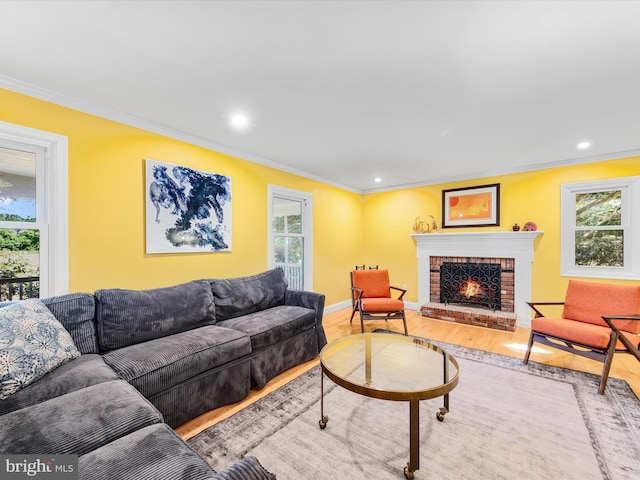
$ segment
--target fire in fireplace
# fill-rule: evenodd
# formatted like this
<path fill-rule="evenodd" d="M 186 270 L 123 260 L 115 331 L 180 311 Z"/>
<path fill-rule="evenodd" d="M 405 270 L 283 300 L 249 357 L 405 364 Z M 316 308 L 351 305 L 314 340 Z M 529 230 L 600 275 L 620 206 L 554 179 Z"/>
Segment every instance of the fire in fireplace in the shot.
<path fill-rule="evenodd" d="M 443 262 L 440 268 L 440 302 L 446 304 L 452 303 L 457 304 L 472 304 L 487 307 L 494 311 L 501 309 L 501 265 L 497 263 Z"/>

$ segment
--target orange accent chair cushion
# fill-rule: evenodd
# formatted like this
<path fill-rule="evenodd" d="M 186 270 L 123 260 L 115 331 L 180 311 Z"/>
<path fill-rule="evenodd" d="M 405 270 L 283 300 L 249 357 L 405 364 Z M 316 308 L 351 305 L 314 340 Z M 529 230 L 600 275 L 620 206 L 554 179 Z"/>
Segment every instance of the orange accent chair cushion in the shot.
<path fill-rule="evenodd" d="M 625 315 L 629 316 L 640 315 L 640 286 L 608 284 L 575 280 L 570 280 L 567 290 L 562 318 L 605 327 L 608 333 L 611 331 L 601 316 L 608 316 Z M 636 334 L 640 334 L 640 322 L 619 320 L 614 322 L 620 330 Z M 534 327 L 532 322 L 532 328 L 537 331 L 541 331 Z M 590 342 L 580 342 L 594 345 Z"/>
<path fill-rule="evenodd" d="M 598 325 L 566 319 L 547 317 L 540 317 L 531 319 L 531 327 L 533 331 L 543 334 L 561 338 L 568 341 L 599 348 L 605 348 L 609 345 L 611 334 L 611 330 L 608 326 L 604 327 Z M 621 331 L 634 345 L 640 345 L 640 336 L 634 335 L 625 331 Z M 625 346 L 619 340 L 615 349 L 624 350 Z"/>
<path fill-rule="evenodd" d="M 404 308 L 404 304 L 401 300 L 388 298 L 368 298 L 370 299 L 362 298 L 362 310 L 365 312 L 385 312 L 402 311 Z"/>
<path fill-rule="evenodd" d="M 391 297 L 389 275 L 387 268 L 379 270 L 356 270 L 352 272 L 353 277 L 353 287 L 363 290 L 362 298 L 370 298 Z"/>

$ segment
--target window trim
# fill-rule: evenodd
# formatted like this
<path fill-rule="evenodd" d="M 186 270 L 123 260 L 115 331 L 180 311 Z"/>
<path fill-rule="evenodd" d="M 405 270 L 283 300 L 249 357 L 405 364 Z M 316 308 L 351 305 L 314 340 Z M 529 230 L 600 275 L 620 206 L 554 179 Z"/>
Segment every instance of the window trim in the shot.
<path fill-rule="evenodd" d="M 640 279 L 640 252 L 633 248 L 640 239 L 640 209 L 638 205 L 640 192 L 640 176 L 631 176 L 622 178 L 561 184 L 561 276 L 613 279 L 623 279 L 636 280 Z M 575 264 L 575 235 L 576 225 L 575 198 L 577 194 L 609 190 L 622 190 L 622 215 L 620 228 L 624 231 L 624 267 L 605 267 L 579 266 Z"/>
<path fill-rule="evenodd" d="M 62 135 L 6 122 L 0 121 L 0 139 L 10 142 L 24 144 L 44 150 L 45 208 L 44 213 L 45 217 L 44 222 L 37 221 L 41 228 L 41 250 L 46 249 L 48 257 L 46 266 L 41 263 L 41 296 L 51 296 L 69 293 L 68 225 L 68 138 Z"/>

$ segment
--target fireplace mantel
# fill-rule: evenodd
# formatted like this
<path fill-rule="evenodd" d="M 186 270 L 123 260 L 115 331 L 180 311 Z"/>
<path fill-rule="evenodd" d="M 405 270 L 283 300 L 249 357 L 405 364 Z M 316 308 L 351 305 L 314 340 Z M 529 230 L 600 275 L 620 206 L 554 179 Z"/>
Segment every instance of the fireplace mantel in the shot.
<path fill-rule="evenodd" d="M 418 264 L 419 305 L 429 302 L 430 286 L 430 257 L 451 256 L 510 258 L 515 258 L 515 285 L 514 302 L 517 326 L 530 327 L 530 316 L 529 309 L 525 302 L 530 301 L 531 297 L 531 284 L 532 264 L 534 256 L 534 241 L 543 231 L 522 232 L 500 231 L 492 232 L 470 232 L 415 234 L 411 235 L 416 241 Z"/>

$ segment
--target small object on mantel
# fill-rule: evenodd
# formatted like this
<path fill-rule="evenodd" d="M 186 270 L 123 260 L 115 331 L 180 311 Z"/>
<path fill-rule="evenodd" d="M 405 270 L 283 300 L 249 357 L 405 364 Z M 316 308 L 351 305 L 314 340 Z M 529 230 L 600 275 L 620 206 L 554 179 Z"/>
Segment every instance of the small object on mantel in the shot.
<path fill-rule="evenodd" d="M 524 231 L 537 231 L 537 227 L 536 223 L 530 221 L 526 223 L 524 227 Z"/>
<path fill-rule="evenodd" d="M 434 232 L 438 229 L 437 224 L 435 219 L 432 215 L 428 215 L 432 220 L 431 224 L 427 221 L 419 221 L 419 216 L 414 219 L 413 229 L 414 233 L 419 234 Z"/>
<path fill-rule="evenodd" d="M 433 215 L 429 215 L 429 218 L 430 216 L 432 220 L 431 229 L 432 232 L 436 232 L 438 229 L 437 223 Z"/>
<path fill-rule="evenodd" d="M 413 226 L 413 230 L 415 234 L 428 233 L 429 231 L 429 224 L 425 221 L 419 221 L 419 216 L 415 218 Z"/>
<path fill-rule="evenodd" d="M 520 227 L 517 223 L 513 225 L 512 228 L 513 231 L 516 232 L 520 230 Z"/>

